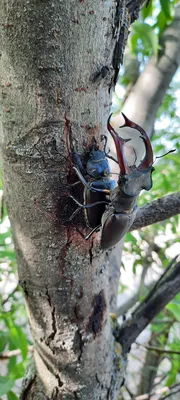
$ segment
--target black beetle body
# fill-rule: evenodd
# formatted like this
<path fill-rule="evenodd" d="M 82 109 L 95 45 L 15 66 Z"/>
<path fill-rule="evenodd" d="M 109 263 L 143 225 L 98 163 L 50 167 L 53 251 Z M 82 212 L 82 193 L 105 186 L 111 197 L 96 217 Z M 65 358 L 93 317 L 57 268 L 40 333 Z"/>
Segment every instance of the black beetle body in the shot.
<path fill-rule="evenodd" d="M 100 229 L 102 215 L 104 212 L 107 204 L 109 204 L 109 195 L 112 189 L 116 187 L 116 182 L 110 179 L 110 169 L 109 164 L 104 151 L 98 149 L 95 143 L 89 153 L 86 168 L 84 169 L 79 155 L 77 153 L 73 153 L 75 162 L 75 166 L 73 167 L 77 174 L 80 180 L 84 186 L 84 191 L 83 195 L 84 199 L 84 206 L 78 202 L 73 196 L 70 196 L 79 206 L 84 208 L 85 214 L 86 223 L 88 227 Z"/>

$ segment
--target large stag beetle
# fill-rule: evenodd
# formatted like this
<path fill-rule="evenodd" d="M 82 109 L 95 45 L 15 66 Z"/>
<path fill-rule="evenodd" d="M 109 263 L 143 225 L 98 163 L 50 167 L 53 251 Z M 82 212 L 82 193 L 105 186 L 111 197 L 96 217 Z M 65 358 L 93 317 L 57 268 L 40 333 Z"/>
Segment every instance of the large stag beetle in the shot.
<path fill-rule="evenodd" d="M 112 158 L 104 151 L 95 148 L 90 151 L 89 157 L 86 168 L 86 173 L 88 177 L 88 181 L 86 180 L 80 159 L 77 159 L 76 164 L 74 168 L 80 180 L 84 186 L 84 204 L 82 204 L 72 196 L 71 197 L 78 205 L 86 210 L 86 219 L 88 223 L 93 229 L 86 238 L 87 240 L 92 233 L 101 229 L 101 238 L 100 245 L 103 250 L 111 248 L 119 242 L 128 231 L 134 221 L 136 214 L 138 197 L 142 189 L 150 190 L 152 186 L 152 173 L 154 169 L 153 164 L 153 154 L 151 144 L 147 134 L 140 126 L 130 120 L 122 113 L 125 123 L 122 127 L 128 127 L 136 129 L 141 133 L 140 137 L 143 141 L 145 146 L 145 156 L 138 166 L 135 165 L 129 166 L 124 153 L 124 147 L 127 141 L 131 140 L 120 137 L 110 124 L 111 114 L 108 120 L 107 127 L 114 141 L 116 149 L 117 159 L 120 169 L 119 177 L 117 183 L 110 179 L 111 174 L 108 162 L 107 157 Z"/>

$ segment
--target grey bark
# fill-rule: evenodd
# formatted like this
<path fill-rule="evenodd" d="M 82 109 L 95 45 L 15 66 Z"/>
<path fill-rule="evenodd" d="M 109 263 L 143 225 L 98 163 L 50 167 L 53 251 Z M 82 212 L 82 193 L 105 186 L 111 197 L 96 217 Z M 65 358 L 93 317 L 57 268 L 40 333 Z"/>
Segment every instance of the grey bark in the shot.
<path fill-rule="evenodd" d="M 36 367 L 29 375 L 20 399 L 89 399 L 116 399 L 124 376 L 125 363 L 121 364 L 121 355 L 114 351 L 115 339 L 111 331 L 109 312 L 110 308 L 109 278 L 107 254 L 100 251 L 98 240 L 93 237 L 86 243 L 74 224 L 67 224 L 67 220 L 72 211 L 72 205 L 68 206 L 67 193 L 70 189 L 69 183 L 73 174 L 69 155 L 72 150 L 82 153 L 88 149 L 93 137 L 100 143 L 100 135 L 104 132 L 111 101 L 111 88 L 116 80 L 120 61 L 122 57 L 130 23 L 136 16 L 131 9 L 131 15 L 124 1 L 57 1 L 22 1 L 2 0 L 0 12 L 2 49 L 0 60 L 0 72 L 2 107 L 1 112 L 1 142 L 3 162 L 4 190 L 15 243 L 19 268 L 19 279 L 24 291 L 29 320 L 35 344 L 34 358 Z M 88 233 L 79 219 L 77 224 L 82 233 Z"/>

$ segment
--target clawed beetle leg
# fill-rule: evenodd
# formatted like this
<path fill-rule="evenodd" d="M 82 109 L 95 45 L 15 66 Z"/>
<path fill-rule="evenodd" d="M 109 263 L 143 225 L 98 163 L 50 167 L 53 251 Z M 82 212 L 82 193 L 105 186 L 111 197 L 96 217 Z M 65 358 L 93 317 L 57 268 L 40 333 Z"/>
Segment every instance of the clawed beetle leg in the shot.
<path fill-rule="evenodd" d="M 81 208 L 86 209 L 96 206 L 100 204 L 105 204 L 109 205 L 110 203 L 110 201 L 98 201 L 94 203 L 88 204 L 85 205 L 81 203 L 76 199 L 75 198 L 74 196 L 70 195 L 68 196 L 73 199 L 77 205 Z"/>

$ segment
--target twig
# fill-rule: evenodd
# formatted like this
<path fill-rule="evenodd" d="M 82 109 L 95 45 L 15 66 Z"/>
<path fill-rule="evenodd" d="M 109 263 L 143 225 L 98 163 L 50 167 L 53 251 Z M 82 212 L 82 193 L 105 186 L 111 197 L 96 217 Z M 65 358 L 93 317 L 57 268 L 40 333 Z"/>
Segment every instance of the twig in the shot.
<path fill-rule="evenodd" d="M 16 349 L 16 350 L 7 351 L 2 353 L 0 353 L 0 359 L 3 360 L 8 359 L 14 356 L 17 356 L 21 354 L 21 350 L 20 349 Z M 28 346 L 28 352 L 33 352 L 33 346 Z"/>
<path fill-rule="evenodd" d="M 126 314 L 128 310 L 132 308 L 139 300 L 141 288 L 139 287 L 136 293 L 131 297 L 123 304 L 118 308 L 116 313 L 117 317 L 119 317 L 124 314 Z M 151 290 L 154 286 L 154 282 L 151 283 L 145 287 L 147 290 Z"/>
<path fill-rule="evenodd" d="M 180 385 L 180 383 L 173 385 L 169 387 L 166 386 L 157 390 L 158 391 L 155 391 L 148 393 L 143 394 L 135 397 L 135 400 L 147 400 L 152 396 L 163 393 L 169 391 L 171 391 L 171 392 L 169 393 L 165 396 L 160 398 L 159 400 L 163 400 L 173 394 L 179 393 L 180 389 L 179 387 L 178 390 L 173 392 L 173 391 L 172 392 L 171 389 L 173 390 L 174 388 Z"/>
<path fill-rule="evenodd" d="M 132 318 L 123 323 L 119 330 L 119 336 L 118 340 L 121 344 L 124 352 L 126 355 L 129 351 L 131 346 L 139 335 L 153 319 L 174 297 L 180 290 L 180 277 L 179 279 L 180 271 L 180 263 L 179 261 L 165 279 L 160 279 L 161 283 L 157 287 L 157 289 L 154 293 L 154 288 L 150 293 L 144 300 L 137 308 L 132 315 Z"/>
<path fill-rule="evenodd" d="M 180 255 L 176 255 L 170 262 L 166 268 L 163 273 L 159 278 L 150 291 L 147 295 L 145 299 L 143 300 L 147 302 L 153 295 L 162 284 L 163 279 L 167 274 L 175 262 L 176 260 L 179 256 Z M 142 303 L 140 303 L 137 307 L 135 311 L 137 314 L 138 309 L 141 308 Z"/>
<path fill-rule="evenodd" d="M 134 395 L 127 386 L 128 385 L 124 385 L 125 388 L 127 392 L 132 400 L 135 400 L 135 396 Z"/>
<path fill-rule="evenodd" d="M 178 390 L 174 391 L 172 391 L 165 396 L 162 397 L 158 400 L 164 400 L 169 397 L 173 395 L 178 393 L 179 391 L 180 393 L 180 387 Z"/>
<path fill-rule="evenodd" d="M 13 290 L 7 297 L 7 298 L 2 301 L 2 304 L 3 306 L 18 289 L 19 285 L 18 283 L 15 288 Z"/>
<path fill-rule="evenodd" d="M 139 343 L 136 342 L 136 345 L 144 348 L 151 351 L 151 350 L 160 353 L 175 354 L 180 355 L 180 351 L 165 349 L 153 346 L 143 345 Z"/>

